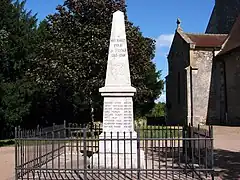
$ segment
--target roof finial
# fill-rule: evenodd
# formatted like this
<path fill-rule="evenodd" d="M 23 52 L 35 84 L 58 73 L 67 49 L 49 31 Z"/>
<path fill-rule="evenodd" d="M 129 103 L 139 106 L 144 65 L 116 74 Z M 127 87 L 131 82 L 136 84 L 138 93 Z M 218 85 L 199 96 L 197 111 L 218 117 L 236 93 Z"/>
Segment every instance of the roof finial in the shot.
<path fill-rule="evenodd" d="M 182 28 L 180 26 L 181 22 L 180 18 L 177 18 L 177 28 Z"/>

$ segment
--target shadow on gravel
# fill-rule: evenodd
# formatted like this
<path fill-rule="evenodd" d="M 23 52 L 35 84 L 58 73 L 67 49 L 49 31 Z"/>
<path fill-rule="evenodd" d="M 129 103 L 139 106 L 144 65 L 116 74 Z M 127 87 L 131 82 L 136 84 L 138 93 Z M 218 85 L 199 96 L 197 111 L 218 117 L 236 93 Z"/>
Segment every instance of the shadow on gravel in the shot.
<path fill-rule="evenodd" d="M 214 168 L 216 168 L 216 176 L 227 180 L 236 180 L 240 179 L 240 151 L 238 152 L 227 151 L 227 150 L 216 149 L 214 152 Z"/>

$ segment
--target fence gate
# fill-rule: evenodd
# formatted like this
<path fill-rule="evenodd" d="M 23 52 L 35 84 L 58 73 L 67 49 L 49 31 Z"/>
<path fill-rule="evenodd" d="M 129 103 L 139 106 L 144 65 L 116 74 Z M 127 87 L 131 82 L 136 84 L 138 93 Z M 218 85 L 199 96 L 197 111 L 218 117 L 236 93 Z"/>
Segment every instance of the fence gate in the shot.
<path fill-rule="evenodd" d="M 16 179 L 38 179 L 42 180 L 49 179 L 69 179 L 100 180 L 107 179 L 111 180 L 126 179 L 139 179 L 143 180 L 152 179 L 213 179 L 213 148 L 212 127 L 202 132 L 200 128 L 196 128 L 189 126 L 184 128 L 180 127 L 164 126 L 149 126 L 136 128 L 137 136 L 135 136 L 131 133 L 120 133 L 116 132 L 105 134 L 100 126 L 78 126 L 70 124 L 67 126 L 65 124 L 42 129 L 38 128 L 34 130 L 24 130 L 16 128 L 15 136 L 16 144 L 15 143 L 16 152 L 15 156 L 16 162 Z M 101 142 L 106 149 L 113 148 L 119 152 L 105 151 L 99 149 Z M 136 145 L 136 150 L 133 149 Z"/>

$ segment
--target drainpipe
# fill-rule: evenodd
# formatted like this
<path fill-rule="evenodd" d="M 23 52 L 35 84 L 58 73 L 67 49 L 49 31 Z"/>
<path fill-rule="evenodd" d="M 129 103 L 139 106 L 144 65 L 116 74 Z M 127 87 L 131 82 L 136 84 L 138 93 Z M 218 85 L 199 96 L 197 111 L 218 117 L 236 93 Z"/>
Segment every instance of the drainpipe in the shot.
<path fill-rule="evenodd" d="M 191 124 L 190 122 L 191 126 L 193 126 L 193 87 L 192 89 L 193 83 L 193 82 L 192 78 L 193 80 L 192 75 L 192 66 L 190 66 L 190 95 L 191 109 L 191 114 L 190 112 L 191 116 Z"/>
<path fill-rule="evenodd" d="M 190 95 L 191 109 L 191 123 L 190 123 L 192 127 L 194 124 L 193 122 L 194 120 L 193 116 L 194 118 L 194 109 L 193 111 L 194 107 L 193 109 L 194 105 L 193 96 L 194 98 L 193 91 L 193 71 L 198 70 L 198 68 L 193 68 L 195 67 L 190 66 Z"/>

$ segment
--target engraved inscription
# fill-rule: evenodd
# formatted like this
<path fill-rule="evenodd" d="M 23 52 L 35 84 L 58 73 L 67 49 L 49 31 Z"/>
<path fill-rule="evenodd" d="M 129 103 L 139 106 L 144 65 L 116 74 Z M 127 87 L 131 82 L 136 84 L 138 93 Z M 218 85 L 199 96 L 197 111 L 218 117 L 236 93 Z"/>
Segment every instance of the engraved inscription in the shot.
<path fill-rule="evenodd" d="M 113 58 L 111 62 L 112 63 L 112 67 L 111 72 L 115 80 L 123 80 L 125 78 L 124 73 L 124 67 L 125 69 L 123 62 L 122 64 L 121 58 L 122 58 L 126 57 L 127 53 L 127 50 L 126 39 L 122 38 L 118 38 L 114 39 L 111 39 L 111 44 L 110 57 Z"/>
<path fill-rule="evenodd" d="M 127 47 L 125 41 L 126 43 L 126 39 L 122 38 L 118 38 L 120 39 L 112 39 L 111 42 L 112 46 L 112 50 L 110 51 L 112 59 L 113 58 L 122 58 L 126 57 L 127 51 Z"/>
<path fill-rule="evenodd" d="M 113 129 L 122 130 L 130 130 L 132 127 L 133 116 L 132 105 L 132 101 L 133 100 L 129 99 L 131 101 L 125 101 L 126 98 L 117 97 L 113 98 L 107 97 L 109 98 L 104 98 L 104 115 L 103 113 L 104 119 L 104 125 L 103 125 L 105 130 L 109 130 L 112 131 Z"/>

